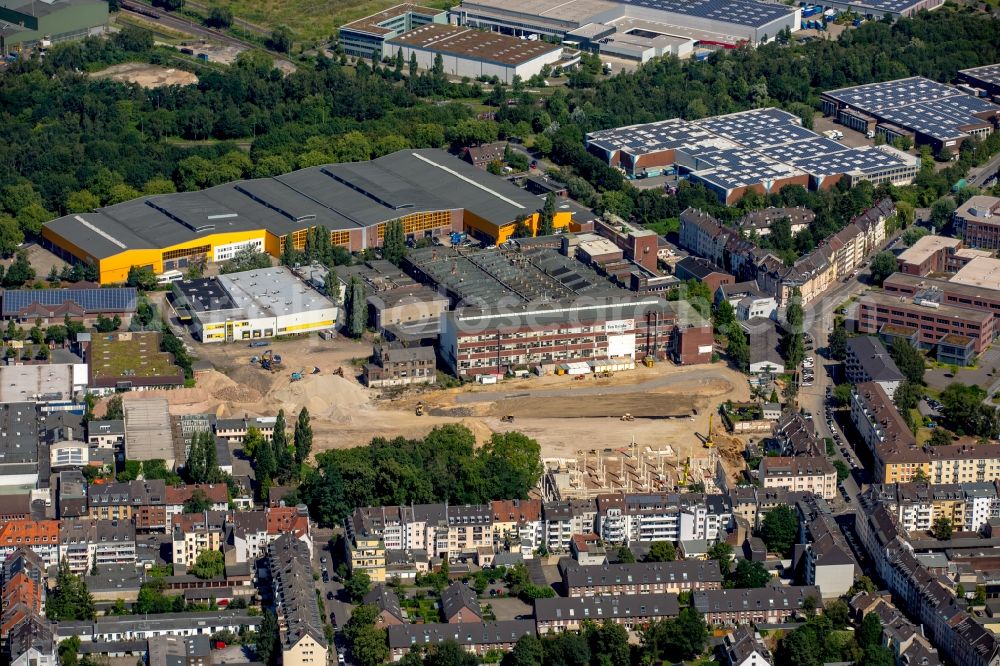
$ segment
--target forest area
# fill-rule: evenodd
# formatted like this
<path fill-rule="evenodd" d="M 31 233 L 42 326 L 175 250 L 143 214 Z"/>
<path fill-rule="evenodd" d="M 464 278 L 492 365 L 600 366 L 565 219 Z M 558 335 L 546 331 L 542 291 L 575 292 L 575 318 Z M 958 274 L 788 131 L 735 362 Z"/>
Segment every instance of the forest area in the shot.
<path fill-rule="evenodd" d="M 129 27 L 107 39 L 94 38 L 53 48 L 47 58 L 18 61 L 0 75 L 0 249 L 7 255 L 21 238 L 35 236 L 47 219 L 151 194 L 198 189 L 240 178 L 268 176 L 327 162 L 365 160 L 408 147 L 455 147 L 501 139 L 523 140 L 562 166 L 558 173 L 579 200 L 663 230 L 689 204 L 706 208 L 726 221 L 771 202 L 751 196 L 738 207 L 725 208 L 703 187 L 683 186 L 674 197 L 634 190 L 619 174 L 583 150 L 583 135 L 591 130 L 678 116 L 692 118 L 774 104 L 797 114 L 809 125 L 821 90 L 912 75 L 949 81 L 958 69 L 1000 61 L 1000 24 L 968 9 L 946 8 L 894 23 L 870 22 L 836 40 L 799 43 L 785 34 L 769 45 L 718 52 L 703 62 L 656 59 L 632 73 L 601 79 L 598 58 L 589 56 L 563 87 L 539 97 L 519 81 L 509 87 L 474 81 L 450 82 L 439 69 L 423 72 L 397 58 L 373 65 L 320 56 L 288 77 L 274 69 L 266 56 L 246 52 L 226 71 L 198 69 L 199 84 L 151 89 L 87 76 L 87 72 L 125 61 L 161 62 L 167 55 L 147 34 Z M 920 207 L 939 199 L 967 168 L 999 147 L 995 138 L 963 146 L 961 158 L 943 171 L 934 171 L 933 156 L 925 156 L 926 167 L 915 185 L 889 194 Z M 845 192 L 814 193 L 791 191 L 771 196 L 808 206 L 819 212 L 815 228 L 792 249 L 800 251 L 845 223 L 844 214 L 858 203 Z M 494 119 L 477 119 L 474 104 L 495 108 Z"/>

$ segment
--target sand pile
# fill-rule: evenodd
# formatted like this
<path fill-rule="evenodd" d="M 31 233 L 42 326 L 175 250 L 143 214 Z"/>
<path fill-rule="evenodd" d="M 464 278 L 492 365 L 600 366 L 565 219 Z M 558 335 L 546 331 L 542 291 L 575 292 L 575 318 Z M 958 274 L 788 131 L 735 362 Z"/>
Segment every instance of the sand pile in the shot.
<path fill-rule="evenodd" d="M 226 372 L 226 376 L 230 383 L 229 385 L 234 385 L 255 391 L 258 395 L 256 400 L 258 400 L 270 390 L 274 378 L 271 373 L 261 369 L 259 366 L 246 364 Z"/>
<path fill-rule="evenodd" d="M 278 402 L 287 412 L 294 411 L 303 406 L 307 408 L 312 418 L 343 422 L 351 422 L 365 411 L 370 409 L 369 398 L 364 388 L 352 381 L 333 375 L 307 375 L 301 380 L 267 394 L 269 403 Z"/>

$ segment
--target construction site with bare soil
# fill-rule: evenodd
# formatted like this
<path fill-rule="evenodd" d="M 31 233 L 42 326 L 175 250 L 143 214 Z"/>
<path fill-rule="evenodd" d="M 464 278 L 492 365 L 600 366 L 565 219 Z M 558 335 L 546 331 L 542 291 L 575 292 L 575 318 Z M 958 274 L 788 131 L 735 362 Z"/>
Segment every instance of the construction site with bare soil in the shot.
<path fill-rule="evenodd" d="M 629 487 L 638 490 L 656 485 L 646 480 L 652 470 L 677 482 L 686 461 L 689 467 L 707 456 L 704 444 L 711 416 L 723 401 L 749 398 L 746 378 L 722 365 L 682 367 L 662 363 L 600 378 L 590 375 L 582 379 L 554 375 L 505 380 L 495 385 L 467 384 L 450 388 L 429 387 L 383 390 L 369 389 L 360 382 L 361 369 L 371 350 L 370 344 L 342 338 L 326 341 L 311 337 L 271 342 L 265 350 L 282 361 L 266 371 L 258 360 L 263 349 L 251 349 L 246 344 L 198 345 L 192 348 L 207 369 L 197 371 L 195 388 L 143 392 L 129 395 L 128 400 L 165 396 L 172 414 L 211 414 L 219 418 L 272 415 L 280 408 L 293 415 L 304 407 L 309 411 L 315 435 L 313 451 L 366 445 L 373 437 L 422 437 L 434 426 L 457 422 L 469 428 L 481 444 L 494 432 L 517 430 L 539 441 L 543 459 L 553 468 L 573 468 L 586 477 L 585 486 Z M 653 452 L 629 464 L 643 468 L 618 484 L 607 470 L 585 471 L 597 464 L 596 454 L 581 464 L 581 452 L 624 449 Z M 714 418 L 712 456 L 719 456 L 728 471 L 739 469 L 743 442 L 726 437 L 718 418 Z"/>

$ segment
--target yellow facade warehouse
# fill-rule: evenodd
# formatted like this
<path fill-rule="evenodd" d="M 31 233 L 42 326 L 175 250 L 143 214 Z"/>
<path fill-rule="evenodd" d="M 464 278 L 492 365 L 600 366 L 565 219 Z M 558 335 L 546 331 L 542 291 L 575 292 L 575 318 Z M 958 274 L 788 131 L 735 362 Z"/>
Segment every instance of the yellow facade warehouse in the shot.
<path fill-rule="evenodd" d="M 252 247 L 280 257 L 287 238 L 301 251 L 311 228 L 323 227 L 329 231 L 331 243 L 354 252 L 380 247 L 389 221 L 401 220 L 407 237 L 414 240 L 462 231 L 480 240 L 502 244 L 514 234 L 520 220 L 536 233 L 542 200 L 445 152 L 431 149 L 400 151 L 369 162 L 326 165 L 271 178 L 233 182 L 202 191 L 144 197 L 87 213 L 67 215 L 47 223 L 42 230 L 43 243 L 66 259 L 95 265 L 101 284 L 124 283 L 132 266 L 149 267 L 157 274 L 185 268 L 191 261 L 225 261 L 242 248 Z M 556 229 L 568 228 L 573 221 L 569 211 L 557 211 L 553 222 Z"/>

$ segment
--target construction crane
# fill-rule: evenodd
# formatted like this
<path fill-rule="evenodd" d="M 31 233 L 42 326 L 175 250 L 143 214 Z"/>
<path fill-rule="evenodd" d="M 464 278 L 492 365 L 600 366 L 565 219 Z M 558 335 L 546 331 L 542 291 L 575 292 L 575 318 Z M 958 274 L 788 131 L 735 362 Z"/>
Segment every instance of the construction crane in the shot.
<path fill-rule="evenodd" d="M 707 433 L 704 442 L 704 448 L 711 448 L 714 446 L 713 435 L 713 420 L 714 414 L 710 413 Z"/>

